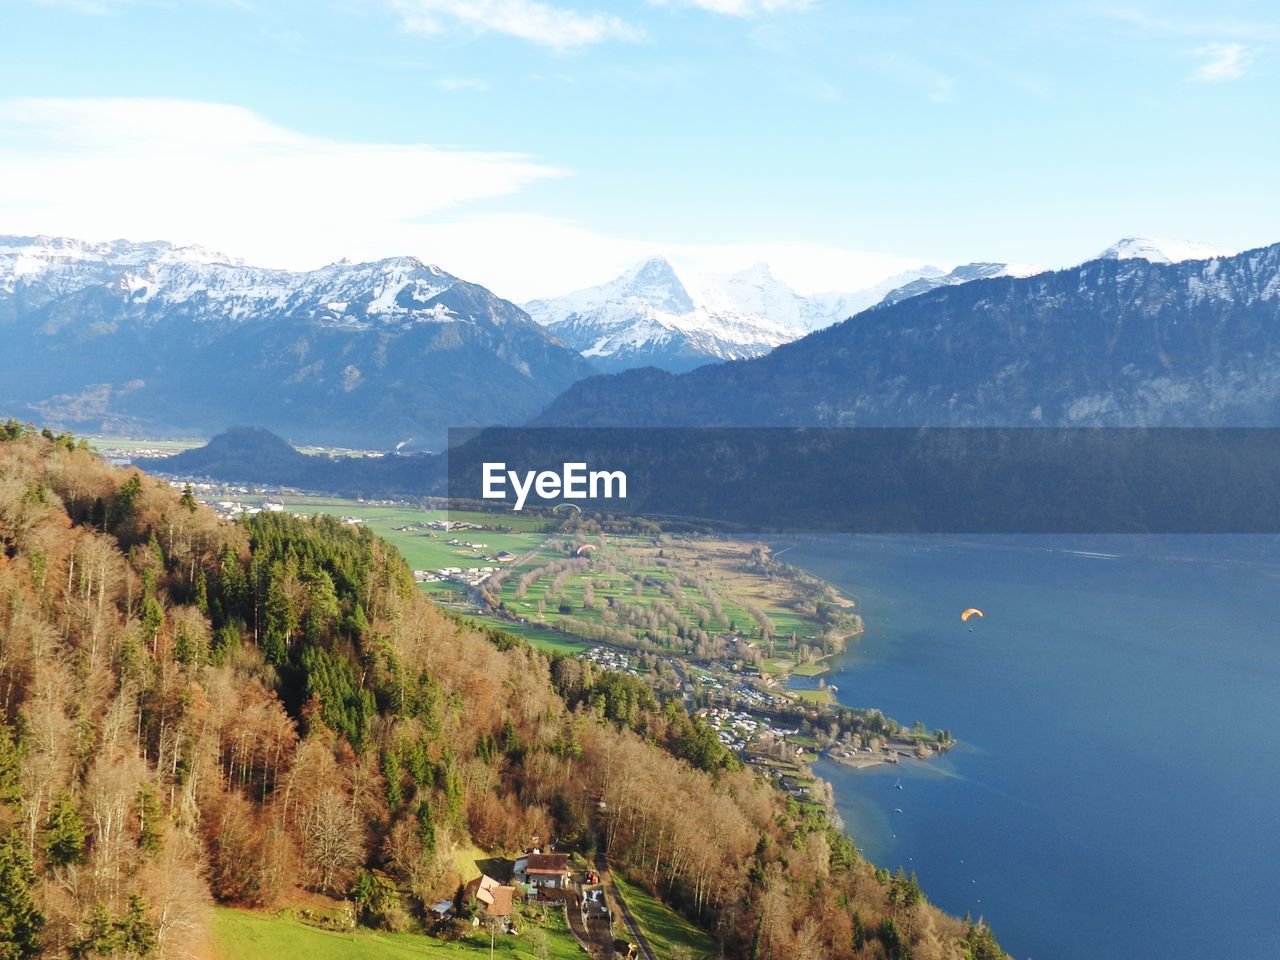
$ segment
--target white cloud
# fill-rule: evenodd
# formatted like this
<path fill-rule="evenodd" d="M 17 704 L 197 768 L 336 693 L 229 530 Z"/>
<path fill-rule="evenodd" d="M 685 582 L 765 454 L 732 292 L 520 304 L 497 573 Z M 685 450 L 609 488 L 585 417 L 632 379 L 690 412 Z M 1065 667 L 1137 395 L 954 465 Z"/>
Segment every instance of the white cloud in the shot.
<path fill-rule="evenodd" d="M 364 144 L 310 136 L 280 127 L 247 109 L 213 103 L 143 99 L 28 99 L 0 101 L 0 228 L 7 232 L 55 233 L 92 238 L 130 237 L 199 242 L 264 263 L 306 267 L 345 255 L 381 254 L 388 243 L 404 243 L 418 219 L 445 214 L 469 202 L 512 194 L 529 184 L 565 173 L 521 155 L 444 149 L 424 144 Z"/>
<path fill-rule="evenodd" d="M 464 27 L 479 32 L 501 33 L 554 48 L 564 49 L 589 45 L 612 40 L 640 40 L 644 31 L 615 16 L 596 12 L 584 13 L 534 0 L 390 0 L 391 7 L 400 15 L 403 27 L 412 32 L 428 34 L 442 33 L 454 27 Z"/>
<path fill-rule="evenodd" d="M 1193 54 L 1203 61 L 1195 68 L 1192 75 L 1194 79 L 1204 82 L 1218 82 L 1239 79 L 1243 77 L 1256 58 L 1257 50 L 1242 43 L 1211 43 L 1197 49 Z"/>
<path fill-rule="evenodd" d="M 198 243 L 260 265 L 307 269 L 345 257 L 360 261 L 410 253 L 516 301 L 555 295 L 607 280 L 641 259 L 659 251 L 689 271 L 734 272 L 764 259 L 782 279 L 803 290 L 855 289 L 872 284 L 921 261 L 806 242 L 712 244 L 601 233 L 554 217 L 492 210 L 491 201 L 567 172 L 518 154 L 448 150 L 428 145 L 363 144 L 310 136 L 276 125 L 248 109 L 204 102 L 129 99 L 0 101 L 0 233 L 65 235 L 99 241 L 118 238 Z M 468 205 L 489 200 L 483 214 Z"/>
<path fill-rule="evenodd" d="M 712 12 L 725 15 L 744 17 L 773 13 L 799 11 L 811 8 L 813 4 L 812 0 L 649 0 L 656 5 L 674 6 L 674 5 L 695 7 Z"/>

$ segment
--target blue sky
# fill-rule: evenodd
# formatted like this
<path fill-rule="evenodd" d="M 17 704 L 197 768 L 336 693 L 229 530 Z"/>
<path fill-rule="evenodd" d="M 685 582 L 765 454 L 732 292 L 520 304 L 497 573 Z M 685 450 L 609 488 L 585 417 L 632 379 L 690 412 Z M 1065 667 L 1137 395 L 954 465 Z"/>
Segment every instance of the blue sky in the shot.
<path fill-rule="evenodd" d="M 732 270 L 764 258 L 782 278 L 804 289 L 855 288 L 912 265 L 994 259 L 1055 266 L 1082 260 L 1124 235 L 1153 234 L 1245 247 L 1280 240 L 1276 105 L 1280 15 L 1274 3 L 874 2 L 823 0 L 180 0 L 5 0 L 0 45 L 0 231 L 196 241 L 254 261 L 299 267 L 339 258 L 412 253 L 520 299 L 607 279 L 637 257 L 661 252 L 694 269 Z"/>

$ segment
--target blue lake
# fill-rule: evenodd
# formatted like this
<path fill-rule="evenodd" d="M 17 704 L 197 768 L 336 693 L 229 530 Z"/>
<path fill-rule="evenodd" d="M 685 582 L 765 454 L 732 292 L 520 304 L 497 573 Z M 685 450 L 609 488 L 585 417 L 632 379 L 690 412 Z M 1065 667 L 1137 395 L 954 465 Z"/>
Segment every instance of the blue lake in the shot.
<path fill-rule="evenodd" d="M 846 705 L 880 707 L 898 721 L 952 729 L 961 744 L 941 760 L 857 772 L 824 760 L 817 771 L 832 783 L 846 827 L 868 857 L 881 865 L 915 870 L 928 897 L 949 912 L 985 917 L 1013 956 L 1050 960 L 1103 957 L 1268 960 L 1280 956 L 1280 623 L 1280 551 L 1260 539 L 1140 541 L 1125 538 L 953 541 L 862 537 L 798 543 L 781 558 L 826 578 L 857 598 L 868 632 L 826 677 Z M 958 614 L 969 605 L 984 609 L 986 619 L 966 627 Z"/>

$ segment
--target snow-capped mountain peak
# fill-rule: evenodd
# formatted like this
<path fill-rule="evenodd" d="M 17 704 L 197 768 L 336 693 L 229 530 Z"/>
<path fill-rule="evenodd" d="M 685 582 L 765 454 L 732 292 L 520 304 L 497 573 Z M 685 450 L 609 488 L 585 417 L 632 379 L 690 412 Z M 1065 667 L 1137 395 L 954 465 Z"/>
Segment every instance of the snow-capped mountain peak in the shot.
<path fill-rule="evenodd" d="M 967 264 L 948 273 L 930 265 L 907 271 L 864 289 L 803 295 L 775 276 L 769 264 L 759 261 L 736 273 L 679 274 L 664 257 L 652 257 L 631 267 L 613 281 L 558 297 L 533 301 L 525 305 L 528 314 L 604 370 L 620 370 L 649 364 L 677 372 L 710 362 L 759 356 L 780 345 L 849 318 L 883 301 L 903 299 L 935 288 L 993 276 L 1026 276 L 1039 270 L 998 263 Z"/>
<path fill-rule="evenodd" d="M 809 302 L 788 285 L 776 278 L 767 262 L 758 262 L 739 272 L 725 275 L 706 274 L 696 280 L 697 300 L 710 311 L 760 318 L 793 331 L 793 335 L 801 335 L 814 329 L 820 319 Z"/>
<path fill-rule="evenodd" d="M 1159 237 L 1132 237 L 1119 240 L 1098 255 L 1097 259 L 1141 259 L 1153 263 L 1169 264 L 1192 260 L 1202 260 L 1228 256 L 1236 252 L 1213 244 Z"/>
<path fill-rule="evenodd" d="M 670 263 L 663 257 L 657 256 L 640 263 L 622 275 L 618 282 L 624 283 L 624 293 L 628 298 L 668 312 L 681 313 L 692 310 L 694 305 L 687 290 Z"/>
<path fill-rule="evenodd" d="M 533 318 L 604 369 L 618 369 L 650 363 L 673 369 L 687 369 L 710 361 L 757 356 L 796 336 L 781 323 L 740 309 L 732 297 L 708 298 L 702 290 L 693 295 L 667 259 L 653 256 L 628 269 L 612 281 L 555 298 L 531 301 L 524 307 Z"/>

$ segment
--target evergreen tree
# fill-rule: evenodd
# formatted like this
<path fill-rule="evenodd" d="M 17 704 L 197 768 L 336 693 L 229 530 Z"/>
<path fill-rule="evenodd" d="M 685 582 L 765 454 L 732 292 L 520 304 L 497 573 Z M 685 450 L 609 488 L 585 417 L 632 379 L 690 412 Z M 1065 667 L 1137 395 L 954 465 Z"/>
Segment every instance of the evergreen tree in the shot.
<path fill-rule="evenodd" d="M 129 897 L 126 913 L 113 918 L 102 903 L 97 904 L 86 922 L 87 929 L 83 937 L 68 946 L 67 951 L 71 960 L 92 960 L 96 958 L 128 958 L 132 960 L 142 960 L 154 954 L 157 944 L 156 929 L 147 914 L 147 906 L 142 897 L 134 894 Z"/>
<path fill-rule="evenodd" d="M 70 794 L 64 791 L 55 800 L 46 821 L 44 833 L 44 847 L 47 859 L 55 866 L 65 866 L 82 859 L 86 837 L 86 829 L 76 804 Z"/>
<path fill-rule="evenodd" d="M 436 837 L 433 813 L 430 802 L 424 798 L 418 803 L 415 815 L 418 824 L 417 835 L 424 851 L 424 856 L 430 856 L 435 849 Z"/>
<path fill-rule="evenodd" d="M 92 912 L 86 921 L 86 933 L 79 939 L 68 946 L 68 955 L 74 960 L 89 960 L 89 958 L 109 956 L 114 953 L 117 945 L 116 932 L 106 906 L 99 902 L 95 906 Z"/>
<path fill-rule="evenodd" d="M 152 530 L 149 536 L 147 548 L 159 570 L 164 570 L 167 566 L 167 560 L 162 546 L 154 530 Z"/>
<path fill-rule="evenodd" d="M 41 952 L 40 934 L 45 924 L 45 918 L 34 902 L 31 891 L 36 881 L 29 855 L 18 831 L 14 829 L 0 839 L 0 960 L 25 960 L 39 956 Z"/>
<path fill-rule="evenodd" d="M 393 812 L 399 807 L 403 799 L 402 784 L 402 769 L 399 754 L 395 749 L 389 749 L 382 754 L 382 772 L 386 782 L 386 798 L 389 809 Z"/>
<path fill-rule="evenodd" d="M 110 519 L 110 526 L 114 527 L 131 519 L 135 514 L 137 507 L 137 501 L 142 492 L 141 476 L 135 469 L 121 486 L 116 498 L 114 514 Z M 104 510 L 104 526 L 108 525 L 106 511 Z"/>
<path fill-rule="evenodd" d="M 327 571 L 321 569 L 314 572 L 310 578 L 308 589 L 308 605 L 305 626 L 305 635 L 309 643 L 318 643 L 327 638 L 340 612 L 338 599 L 335 589 L 333 579 Z"/>
<path fill-rule="evenodd" d="M 240 645 L 240 633 L 235 623 L 227 623 L 217 628 L 214 634 L 210 656 L 210 662 L 217 667 L 225 663 L 227 659 Z"/>
<path fill-rule="evenodd" d="M 264 632 L 262 646 L 264 658 L 278 666 L 283 665 L 287 659 L 289 644 L 297 630 L 301 612 L 296 608 L 284 586 L 285 577 L 290 575 L 284 564 L 277 561 L 271 565 L 267 575 L 268 583 L 266 593 Z"/>
<path fill-rule="evenodd" d="M 881 943 L 885 954 L 890 960 L 910 960 L 911 954 L 910 946 L 904 939 L 897 923 L 892 917 L 884 917 L 879 926 L 877 936 Z"/>
<path fill-rule="evenodd" d="M 175 660 L 179 663 L 185 665 L 198 665 L 201 659 L 199 645 L 185 624 L 180 624 L 176 632 L 173 651 Z"/>
<path fill-rule="evenodd" d="M 0 803 L 15 803 L 21 798 L 21 747 L 8 724 L 0 723 Z"/>
<path fill-rule="evenodd" d="M 202 613 L 208 615 L 210 610 L 209 604 L 207 579 L 204 570 L 200 569 L 197 573 L 194 585 L 194 594 L 195 604 Z"/>
<path fill-rule="evenodd" d="M 151 956 L 155 951 L 157 944 L 156 929 L 148 916 L 146 903 L 138 894 L 130 895 L 127 912 L 114 922 L 119 934 L 120 946 L 126 957 L 144 958 Z"/>
<path fill-rule="evenodd" d="M 148 643 L 154 645 L 164 621 L 163 605 L 157 597 L 157 583 L 155 571 L 150 568 L 143 570 L 143 592 L 140 617 L 145 635 Z"/>
<path fill-rule="evenodd" d="M 162 840 L 161 826 L 162 814 L 160 803 L 151 789 L 145 787 L 139 791 L 136 802 L 136 811 L 139 822 L 139 831 L 138 846 L 152 854 L 159 850 Z"/>

